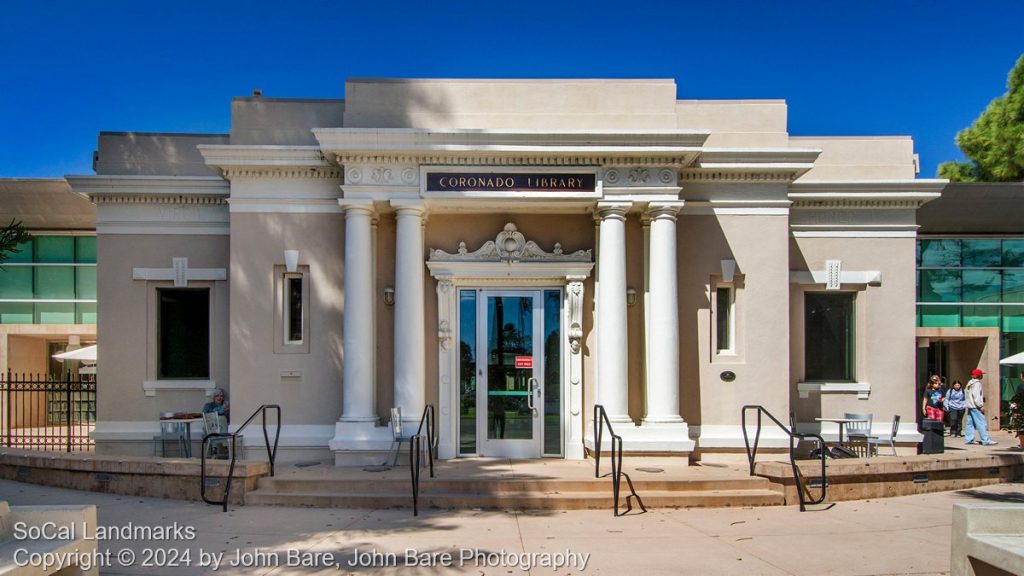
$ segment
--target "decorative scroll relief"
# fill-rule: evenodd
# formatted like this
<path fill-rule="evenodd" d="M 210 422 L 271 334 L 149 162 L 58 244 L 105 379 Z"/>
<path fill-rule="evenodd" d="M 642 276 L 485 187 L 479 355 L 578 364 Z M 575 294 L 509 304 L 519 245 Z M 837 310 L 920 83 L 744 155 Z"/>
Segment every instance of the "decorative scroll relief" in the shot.
<path fill-rule="evenodd" d="M 583 277 L 574 276 L 569 278 L 567 289 L 568 293 L 569 317 L 569 321 L 568 336 L 571 353 L 575 355 L 580 353 L 583 333 L 582 324 L 583 296 Z M 578 384 L 579 380 L 578 375 L 574 375 L 573 384 Z"/>
<path fill-rule="evenodd" d="M 378 186 L 410 186 L 419 184 L 419 171 L 415 166 L 386 164 L 382 165 L 354 165 L 350 164 L 346 166 L 345 181 L 348 184 Z"/>
<path fill-rule="evenodd" d="M 439 249 L 431 249 L 429 261 L 454 262 L 460 261 L 473 262 L 503 262 L 512 263 L 524 261 L 563 262 L 592 262 L 592 250 L 580 250 L 568 254 L 564 252 L 560 243 L 556 243 L 552 252 L 547 252 L 540 248 L 535 242 L 526 240 L 523 234 L 519 232 L 515 224 L 510 222 L 498 234 L 495 240 L 486 242 L 477 251 L 469 252 L 465 242 L 460 242 L 457 253 L 452 254 Z"/>
<path fill-rule="evenodd" d="M 604 173 L 604 184 L 620 187 L 668 186 L 677 184 L 677 173 L 675 169 L 667 167 L 655 167 L 632 166 L 628 167 L 606 169 Z"/>

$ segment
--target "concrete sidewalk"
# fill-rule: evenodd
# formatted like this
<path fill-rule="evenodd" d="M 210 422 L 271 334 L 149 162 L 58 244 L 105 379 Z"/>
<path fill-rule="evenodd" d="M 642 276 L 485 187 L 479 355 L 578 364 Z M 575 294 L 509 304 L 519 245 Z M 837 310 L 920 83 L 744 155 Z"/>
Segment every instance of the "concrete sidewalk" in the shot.
<path fill-rule="evenodd" d="M 409 510 L 350 510 L 246 506 L 222 513 L 219 507 L 196 503 L 74 491 L 0 480 L 0 497 L 14 505 L 49 504 L 97 504 L 99 524 L 123 532 L 169 527 L 167 537 L 151 534 L 111 534 L 99 543 L 100 552 L 111 551 L 101 565 L 101 574 L 398 574 L 405 575 L 459 573 L 479 575 L 602 574 L 640 576 L 692 574 L 819 575 L 943 574 L 949 571 L 952 503 L 985 500 L 1024 503 L 1024 484 L 1002 484 L 971 490 L 866 501 L 841 502 L 830 510 L 800 513 L 796 507 L 660 510 L 615 519 L 610 511 L 534 512 L 453 512 L 429 510 L 414 518 Z M 426 556 L 443 565 L 450 553 L 452 567 L 422 566 Z M 553 562 L 572 562 L 556 570 L 546 565 Z M 241 553 L 244 566 L 233 566 Z M 405 555 L 411 548 L 417 563 Z"/>

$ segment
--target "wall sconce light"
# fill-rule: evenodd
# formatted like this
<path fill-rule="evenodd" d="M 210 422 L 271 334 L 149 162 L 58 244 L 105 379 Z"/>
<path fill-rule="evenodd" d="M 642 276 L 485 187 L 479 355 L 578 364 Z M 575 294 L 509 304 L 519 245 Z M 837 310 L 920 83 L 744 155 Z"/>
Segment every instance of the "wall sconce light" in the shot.
<path fill-rule="evenodd" d="M 383 299 L 385 304 L 389 306 L 394 305 L 395 299 L 395 289 L 392 287 L 385 287 L 383 290 Z"/>
<path fill-rule="evenodd" d="M 297 271 L 298 261 L 298 257 L 299 253 L 298 250 L 284 250 L 284 258 L 286 270 L 289 273 L 293 273 Z"/>
<path fill-rule="evenodd" d="M 736 261 L 731 259 L 724 259 L 720 261 L 722 274 L 722 278 L 723 282 L 733 282 L 736 268 Z"/>
<path fill-rule="evenodd" d="M 631 307 L 635 305 L 637 301 L 637 294 L 635 289 L 631 288 L 627 288 L 626 293 L 626 300 L 627 306 Z"/>

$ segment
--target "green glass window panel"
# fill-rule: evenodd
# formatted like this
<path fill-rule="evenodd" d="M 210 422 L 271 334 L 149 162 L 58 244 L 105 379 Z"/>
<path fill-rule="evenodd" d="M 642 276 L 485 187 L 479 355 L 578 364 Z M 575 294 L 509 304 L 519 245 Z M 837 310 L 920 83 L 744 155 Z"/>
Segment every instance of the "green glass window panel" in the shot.
<path fill-rule="evenodd" d="M 963 302 L 988 302 L 999 303 L 1001 295 L 1002 273 L 996 270 L 963 270 Z"/>
<path fill-rule="evenodd" d="M 209 289 L 159 289 L 157 361 L 158 367 L 158 377 L 162 379 L 185 378 L 209 378 Z"/>
<path fill-rule="evenodd" d="M 475 290 L 460 290 L 459 295 L 460 378 L 459 446 L 459 454 L 472 454 L 477 452 L 476 441 L 476 432 L 477 380 L 476 375 L 477 295 Z"/>
<path fill-rule="evenodd" d="M 75 261 L 79 263 L 96 263 L 96 237 L 83 236 L 75 238 Z"/>
<path fill-rule="evenodd" d="M 1024 306 L 1003 306 L 1003 317 L 1002 328 L 1003 332 L 1024 332 Z"/>
<path fill-rule="evenodd" d="M 0 303 L 0 324 L 31 324 L 34 320 L 33 313 L 34 309 L 32 303 Z"/>
<path fill-rule="evenodd" d="M 1001 240 L 966 239 L 962 241 L 962 257 L 963 267 L 1000 267 L 1002 258 Z"/>
<path fill-rule="evenodd" d="M 965 305 L 962 310 L 962 325 L 965 327 L 1000 327 L 1000 306 L 975 306 Z"/>
<path fill-rule="evenodd" d="M 1004 270 L 1003 275 L 1002 302 L 1011 302 L 1024 303 L 1024 270 Z"/>
<path fill-rule="evenodd" d="M 9 266 L 4 269 L 0 270 L 0 298 L 7 299 L 29 299 L 33 298 L 33 269 L 30 267 L 19 267 Z"/>
<path fill-rule="evenodd" d="M 78 299 L 96 299 L 97 295 L 97 268 L 90 266 L 81 266 L 75 268 L 76 280 L 76 293 Z"/>
<path fill-rule="evenodd" d="M 851 381 L 855 380 L 855 340 L 854 295 L 847 293 L 832 294 L 820 293 L 806 293 L 805 298 L 805 376 L 806 380 L 825 381 L 830 380 Z"/>
<path fill-rule="evenodd" d="M 76 306 L 77 323 L 90 324 L 95 324 L 97 321 L 97 305 L 94 303 L 78 303 Z"/>
<path fill-rule="evenodd" d="M 919 325 L 922 327 L 960 327 L 960 306 L 939 306 L 919 305 Z"/>
<path fill-rule="evenodd" d="M 12 251 L 8 256 L 6 261 L 12 263 L 31 263 L 33 260 L 33 241 L 29 241 L 18 245 L 16 251 Z"/>
<path fill-rule="evenodd" d="M 75 238 L 70 236 L 40 236 L 35 238 L 35 262 L 42 263 L 75 263 Z"/>
<path fill-rule="evenodd" d="M 961 270 L 920 270 L 919 301 L 924 302 L 959 302 L 961 298 Z"/>
<path fill-rule="evenodd" d="M 561 390 L 561 292 L 557 290 L 545 290 L 544 295 L 544 414 L 544 455 L 558 455 L 562 454 L 561 441 L 562 437 L 561 418 L 562 407 Z"/>
<path fill-rule="evenodd" d="M 40 324 L 71 324 L 75 323 L 75 303 L 37 303 L 35 306 L 35 323 Z"/>
<path fill-rule="evenodd" d="M 935 240 L 920 240 L 920 266 L 925 267 L 959 267 L 961 264 L 961 249 L 959 240 L 941 239 Z"/>
<path fill-rule="evenodd" d="M 1024 268 L 1024 240 L 1017 239 L 1013 240 L 1008 239 L 1002 241 L 1002 265 L 1009 268 L 1016 267 Z"/>
<path fill-rule="evenodd" d="M 36 299 L 75 299 L 75 267 L 52 267 L 35 267 L 35 273 Z"/>

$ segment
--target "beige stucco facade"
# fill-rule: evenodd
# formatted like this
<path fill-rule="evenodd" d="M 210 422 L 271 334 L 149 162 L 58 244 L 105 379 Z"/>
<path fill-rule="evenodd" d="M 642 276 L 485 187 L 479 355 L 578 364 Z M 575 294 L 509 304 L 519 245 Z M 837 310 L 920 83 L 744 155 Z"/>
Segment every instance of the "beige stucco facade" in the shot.
<path fill-rule="evenodd" d="M 96 202 L 100 266 L 100 340 L 109 348 L 101 365 L 97 450 L 112 452 L 146 451 L 160 412 L 197 410 L 215 385 L 229 389 L 235 426 L 261 404 L 281 404 L 283 454 L 332 456 L 339 462 L 378 460 L 392 442 L 386 421 L 395 405 L 414 427 L 425 404 L 438 406 L 441 457 L 504 455 L 579 458 L 593 445 L 593 406 L 603 405 L 629 452 L 680 455 L 742 448 L 741 407 L 760 404 L 784 421 L 794 411 L 798 428 L 817 431 L 816 417 L 872 411 L 878 431 L 886 430 L 894 413 L 910 419 L 901 437 L 912 441 L 915 398 L 915 209 L 938 195 L 945 182 L 919 179 L 910 138 L 793 138 L 787 132 L 785 101 L 680 101 L 672 80 L 349 80 L 344 101 L 247 98 L 234 101 L 232 134 L 145 138 L 146 150 L 133 150 L 125 134 L 102 134 L 97 175 L 68 177 L 73 187 Z M 155 376 L 159 340 L 154 302 L 158 288 L 207 288 L 210 296 L 210 378 L 164 382 Z M 804 294 L 808 292 L 850 293 L 854 299 L 856 369 L 843 381 L 808 380 L 805 374 Z M 464 343 L 488 343 L 495 320 L 485 306 L 501 297 L 558 299 L 557 309 L 531 320 L 556 334 L 540 356 L 521 353 L 507 389 L 494 388 L 495 369 L 481 350 L 469 367 Z M 488 403 L 494 395 L 529 396 L 535 419 L 545 414 L 544 443 L 500 443 L 481 403 L 466 411 L 467 394 Z M 302 280 L 301 335 L 287 333 L 285 282 Z M 513 388 L 511 381 L 532 374 L 544 391 Z M 720 350 L 719 315 L 728 313 L 729 347 Z M 522 408 L 500 414 L 518 425 L 530 422 Z M 773 430 L 761 443 L 780 448 L 787 440 Z M 731 291 L 730 310 L 719 310 L 719 288 Z M 466 314 L 474 314 L 479 332 L 467 334 Z M 180 164 L 160 151 L 173 141 Z M 473 313 L 464 305 L 471 298 L 485 302 Z"/>

